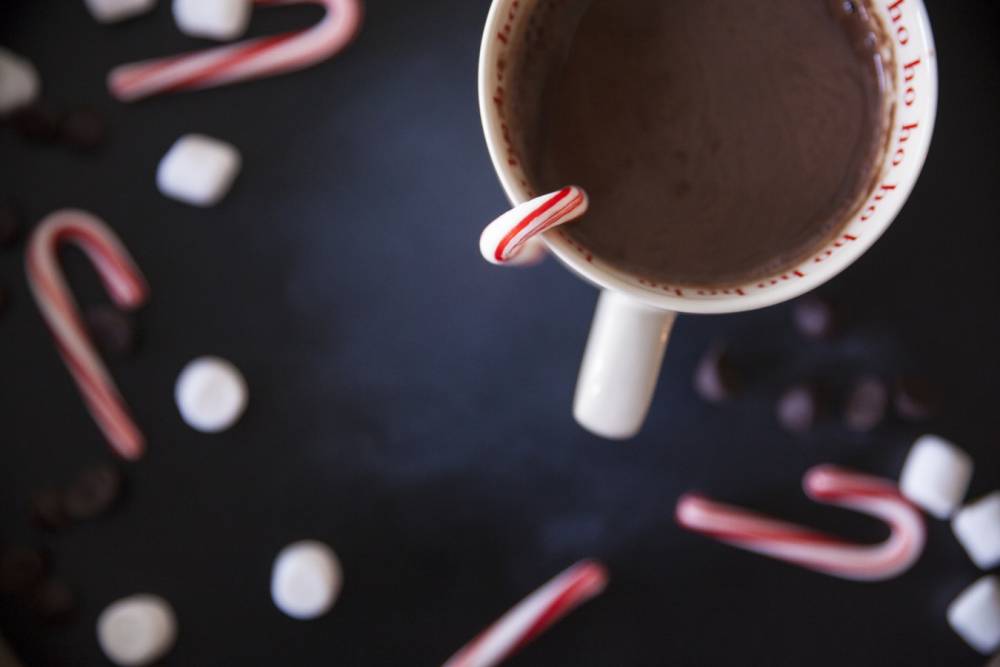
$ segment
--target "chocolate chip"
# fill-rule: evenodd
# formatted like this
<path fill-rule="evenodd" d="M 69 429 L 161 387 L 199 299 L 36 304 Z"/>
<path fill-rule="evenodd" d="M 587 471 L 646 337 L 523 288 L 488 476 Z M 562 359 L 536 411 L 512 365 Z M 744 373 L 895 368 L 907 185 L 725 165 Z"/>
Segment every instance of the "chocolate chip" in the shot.
<path fill-rule="evenodd" d="M 62 120 L 60 127 L 60 135 L 63 142 L 72 147 L 85 151 L 92 151 L 104 144 L 107 134 L 107 126 L 103 117 L 91 108 L 77 108 L 67 113 Z"/>
<path fill-rule="evenodd" d="M 780 425 L 786 430 L 792 433 L 801 434 L 808 432 L 814 425 L 820 413 L 818 391 L 812 385 L 800 384 L 791 387 L 779 398 L 776 409 L 776 415 Z"/>
<path fill-rule="evenodd" d="M 738 393 L 740 386 L 739 374 L 733 363 L 731 356 L 725 346 L 718 344 L 708 350 L 697 365 L 694 376 L 694 387 L 697 394 L 704 400 L 711 403 L 718 403 L 726 400 Z"/>
<path fill-rule="evenodd" d="M 16 205 L 10 201 L 0 201 L 0 247 L 9 247 L 15 244 L 19 239 L 21 235 L 21 215 Z"/>
<path fill-rule="evenodd" d="M 86 323 L 99 349 L 107 356 L 120 358 L 128 355 L 134 351 L 136 339 L 135 325 L 132 317 L 110 306 L 97 306 L 86 309 L 85 317 Z"/>
<path fill-rule="evenodd" d="M 883 421 L 888 404 L 889 394 L 887 387 L 877 376 L 862 376 L 849 391 L 844 410 L 844 417 L 846 425 L 849 429 L 859 432 L 867 432 L 872 430 Z"/>
<path fill-rule="evenodd" d="M 70 523 L 65 511 L 64 502 L 64 496 L 62 492 L 52 487 L 34 492 L 32 499 L 32 518 L 39 527 L 49 530 L 58 530 L 66 527 Z"/>
<path fill-rule="evenodd" d="M 905 376 L 898 380 L 895 388 L 894 405 L 897 413 L 901 418 L 911 421 L 922 421 L 931 417 L 936 413 L 939 399 L 937 393 L 929 381 L 922 377 L 914 376 Z"/>
<path fill-rule="evenodd" d="M 14 129 L 23 138 L 34 143 L 49 143 L 55 140 L 59 134 L 60 119 L 58 114 L 43 103 L 37 103 L 23 108 L 15 113 L 12 119 Z"/>
<path fill-rule="evenodd" d="M 24 593 L 33 588 L 41 579 L 45 573 L 46 567 L 46 560 L 40 550 L 19 546 L 5 548 L 0 554 L 0 592 L 9 593 Z"/>
<path fill-rule="evenodd" d="M 82 472 L 76 480 L 66 491 L 64 497 L 64 508 L 68 516 L 73 519 L 83 520 L 95 518 L 105 513 L 113 506 L 119 495 L 122 483 L 121 473 L 117 468 L 111 465 L 104 464 L 90 468 Z"/>
<path fill-rule="evenodd" d="M 46 579 L 37 586 L 32 592 L 29 599 L 30 607 L 37 615 L 50 622 L 58 622 L 67 620 L 75 611 L 77 604 L 76 597 L 72 590 L 63 582 L 56 579 Z"/>
<path fill-rule="evenodd" d="M 793 317 L 797 330 L 806 337 L 819 339 L 831 337 L 836 331 L 836 313 L 831 303 L 814 295 L 810 295 L 801 298 L 794 302 L 793 309 Z"/>

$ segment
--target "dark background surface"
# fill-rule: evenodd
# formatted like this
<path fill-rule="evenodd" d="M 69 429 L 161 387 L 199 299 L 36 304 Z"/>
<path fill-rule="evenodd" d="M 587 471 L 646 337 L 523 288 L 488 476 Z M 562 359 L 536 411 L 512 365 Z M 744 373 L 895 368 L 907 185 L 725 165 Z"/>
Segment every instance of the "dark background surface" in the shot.
<path fill-rule="evenodd" d="M 676 328 L 650 419 L 641 436 L 626 445 L 605 442 L 581 432 L 570 416 L 571 396 L 596 294 L 552 261 L 531 271 L 497 270 L 479 259 L 477 241 L 482 225 L 506 206 L 481 138 L 476 99 L 477 52 L 488 0 L 369 1 L 362 35 L 345 54 L 304 73 L 124 106 L 105 94 L 104 75 L 114 64 L 199 46 L 176 32 L 166 1 L 153 14 L 110 28 L 96 24 L 76 0 L 4 0 L 0 5 L 0 43 L 29 56 L 40 68 L 48 98 L 61 105 L 89 103 L 108 115 L 113 141 L 96 158 L 28 145 L 0 127 L 0 195 L 18 195 L 33 221 L 64 205 L 90 209 L 117 229 L 148 276 L 154 299 L 139 315 L 144 341 L 138 356 L 110 366 L 149 439 L 148 455 L 126 469 L 129 495 L 112 516 L 51 536 L 36 532 L 27 518 L 30 493 L 41 485 L 67 482 L 84 464 L 113 458 L 76 393 L 26 289 L 21 249 L 0 255 L 0 282 L 13 296 L 0 322 L 0 540 L 46 546 L 55 569 L 81 596 L 78 618 L 67 626 L 44 627 L 12 599 L 0 600 L 0 629 L 27 665 L 104 665 L 93 627 L 100 609 L 121 596 L 148 591 L 170 599 L 179 617 L 180 636 L 165 665 L 438 665 L 514 602 L 578 558 L 599 557 L 611 568 L 611 587 L 512 660 L 510 665 L 976 665 L 983 662 L 946 626 L 945 606 L 979 575 L 943 522 L 930 521 L 928 550 L 917 566 L 897 581 L 852 584 L 737 551 L 676 529 L 671 514 L 678 495 L 692 489 L 861 540 L 880 540 L 885 531 L 877 522 L 808 501 L 798 487 L 809 466 L 830 461 L 895 478 L 910 442 L 925 429 L 953 438 L 977 459 L 973 496 L 1000 487 L 997 387 L 1000 103 L 996 1 L 928 1 L 940 53 L 941 105 L 935 141 L 920 183 L 897 221 L 871 252 L 821 291 L 847 305 L 855 324 L 834 343 L 804 343 L 791 328 L 788 305 L 726 317 L 683 317 Z M 904 369 L 929 373 L 947 396 L 944 413 L 925 427 L 891 422 L 870 436 L 851 435 L 830 420 L 805 439 L 783 434 L 772 417 L 773 398 L 792 380 L 818 376 L 840 382 L 865 370 L 891 375 Z M 246 166 L 230 196 L 215 210 L 197 210 L 161 197 L 153 184 L 156 162 L 179 135 L 192 130 L 218 136 L 241 148 Z M 307 623 L 287 619 L 271 605 L 267 580 L 277 549 L 303 536 L 326 540 L 339 552 L 345 568 L 344 593 L 329 616 Z M 233 430 L 213 437 L 183 425 L 172 400 L 173 383 L 184 362 L 203 353 L 226 356 L 243 369 L 252 391 L 249 411 Z M 738 357 L 756 367 L 746 397 L 720 408 L 703 404 L 691 393 L 690 377 L 698 355 L 717 338 L 732 340 Z M 311 23 L 318 8 L 257 11 L 254 34 Z M 82 303 L 105 301 L 93 272 L 75 251 L 64 264 Z"/>

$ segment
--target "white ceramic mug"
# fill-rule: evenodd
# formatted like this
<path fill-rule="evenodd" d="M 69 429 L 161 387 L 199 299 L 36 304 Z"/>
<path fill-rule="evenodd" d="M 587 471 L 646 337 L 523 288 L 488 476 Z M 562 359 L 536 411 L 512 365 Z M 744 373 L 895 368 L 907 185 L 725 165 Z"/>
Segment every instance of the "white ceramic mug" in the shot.
<path fill-rule="evenodd" d="M 765 307 L 796 297 L 822 284 L 850 265 L 880 237 L 899 211 L 914 186 L 927 154 L 934 125 L 937 101 L 937 76 L 936 55 L 930 25 L 922 0 L 871 0 L 869 9 L 883 25 L 887 39 L 882 51 L 888 74 L 895 78 L 887 93 L 895 106 L 889 143 L 876 185 L 833 242 L 798 265 L 772 277 L 724 290 L 698 289 L 660 284 L 613 267 L 580 247 L 557 227 L 543 236 L 549 250 L 577 275 L 602 289 L 578 380 L 573 415 L 587 429 L 606 438 L 625 439 L 638 433 L 650 406 L 669 334 L 677 313 L 729 313 Z M 529 17 L 557 0 L 494 0 L 487 18 L 479 62 L 479 96 L 482 121 L 491 158 L 508 198 L 516 205 L 542 193 L 533 192 L 511 133 L 509 101 L 513 87 L 511 62 L 525 45 Z"/>

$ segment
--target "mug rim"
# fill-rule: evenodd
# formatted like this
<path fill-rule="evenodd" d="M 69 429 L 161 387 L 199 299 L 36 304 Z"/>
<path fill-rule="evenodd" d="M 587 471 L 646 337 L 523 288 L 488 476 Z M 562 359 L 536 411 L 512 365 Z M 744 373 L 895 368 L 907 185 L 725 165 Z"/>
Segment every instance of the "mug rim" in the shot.
<path fill-rule="evenodd" d="M 938 99 L 937 55 L 929 19 L 923 0 L 908 0 L 909 6 L 915 8 L 916 30 L 907 32 L 907 40 L 913 39 L 917 50 L 926 61 L 928 71 L 926 112 L 920 115 L 921 123 L 928 129 L 917 138 L 907 177 L 892 187 L 898 196 L 865 219 L 867 227 L 863 236 L 846 235 L 852 242 L 844 244 L 836 243 L 839 252 L 817 256 L 809 271 L 801 271 L 802 265 L 792 266 L 775 276 L 753 281 L 760 289 L 750 291 L 749 286 L 721 289 L 674 287 L 648 282 L 581 252 L 565 233 L 557 228 L 546 232 L 542 237 L 552 254 L 577 276 L 598 287 L 627 294 L 651 307 L 665 310 L 698 314 L 729 313 L 757 309 L 787 301 L 818 287 L 838 275 L 861 256 L 883 235 L 907 201 L 925 164 L 936 122 Z M 539 194 L 531 192 L 523 178 L 516 175 L 503 151 L 504 127 L 496 104 L 492 105 L 497 68 L 497 51 L 504 42 L 494 38 L 499 33 L 500 19 L 503 15 L 513 16 L 512 8 L 530 4 L 525 0 L 493 0 L 486 21 L 481 43 L 478 70 L 478 89 L 481 120 L 490 157 L 505 193 L 513 204 L 520 204 Z M 876 190 L 885 177 L 895 139 L 889 143 L 883 156 Z M 894 68 L 900 59 L 901 45 L 890 35 Z M 889 130 L 890 137 L 896 134 L 901 110 L 897 108 Z M 839 229 L 845 232 L 859 215 L 857 210 Z M 872 209 L 882 198 L 876 194 Z M 865 203 L 871 202 L 873 189 Z M 894 72 L 899 87 L 899 72 Z"/>

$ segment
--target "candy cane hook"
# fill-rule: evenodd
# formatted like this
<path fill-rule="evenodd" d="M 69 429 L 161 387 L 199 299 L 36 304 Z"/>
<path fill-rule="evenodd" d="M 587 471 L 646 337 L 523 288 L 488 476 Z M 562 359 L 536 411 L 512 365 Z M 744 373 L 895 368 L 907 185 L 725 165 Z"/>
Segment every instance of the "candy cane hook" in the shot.
<path fill-rule="evenodd" d="M 544 247 L 536 237 L 554 227 L 575 220 L 586 212 L 589 202 L 587 195 L 580 187 L 568 186 L 558 191 L 535 198 L 508 211 L 492 222 L 485 228 L 480 237 L 480 250 L 486 260 L 494 264 L 525 265 L 534 263 L 542 259 L 545 253 Z"/>
<path fill-rule="evenodd" d="M 27 248 L 26 272 L 30 287 L 43 317 L 53 334 L 58 350 L 77 385 L 93 417 L 115 451 L 127 459 L 138 459 L 144 451 L 144 437 L 133 421 L 126 405 L 90 340 L 79 314 L 77 305 L 58 266 L 58 249 L 62 243 L 73 243 L 84 251 L 98 272 L 106 289 L 116 304 L 124 309 L 135 309 L 147 301 L 149 292 L 146 282 L 127 251 L 113 232 L 99 219 L 84 211 L 66 209 L 53 213 L 43 220 L 32 235 Z"/>
<path fill-rule="evenodd" d="M 107 78 L 110 91 L 119 100 L 129 102 L 164 93 L 208 88 L 295 71 L 318 63 L 336 54 L 349 44 L 359 30 L 363 12 L 360 0 L 256 0 L 256 4 L 265 7 L 308 3 L 324 5 L 327 15 L 318 23 L 308 29 L 242 41 L 237 43 L 184 54 L 122 65 L 112 70 Z"/>
<path fill-rule="evenodd" d="M 572 610 L 602 592 L 607 584 L 607 572 L 602 564 L 583 560 L 553 579 L 519 603 L 447 661 L 443 667 L 494 667 L 515 653 Z"/>
<path fill-rule="evenodd" d="M 765 555 L 823 573 L 846 579 L 871 581 L 888 579 L 901 574 L 914 564 L 922 552 L 925 541 L 925 526 L 921 513 L 902 497 L 894 483 L 829 465 L 814 467 L 804 477 L 804 491 L 816 501 L 847 508 L 879 518 L 888 524 L 892 534 L 883 542 L 873 545 L 858 545 L 792 524 L 783 522 L 739 508 L 718 503 L 698 495 L 688 495 L 681 498 L 676 509 L 676 519 L 681 526 L 737 547 Z"/>

